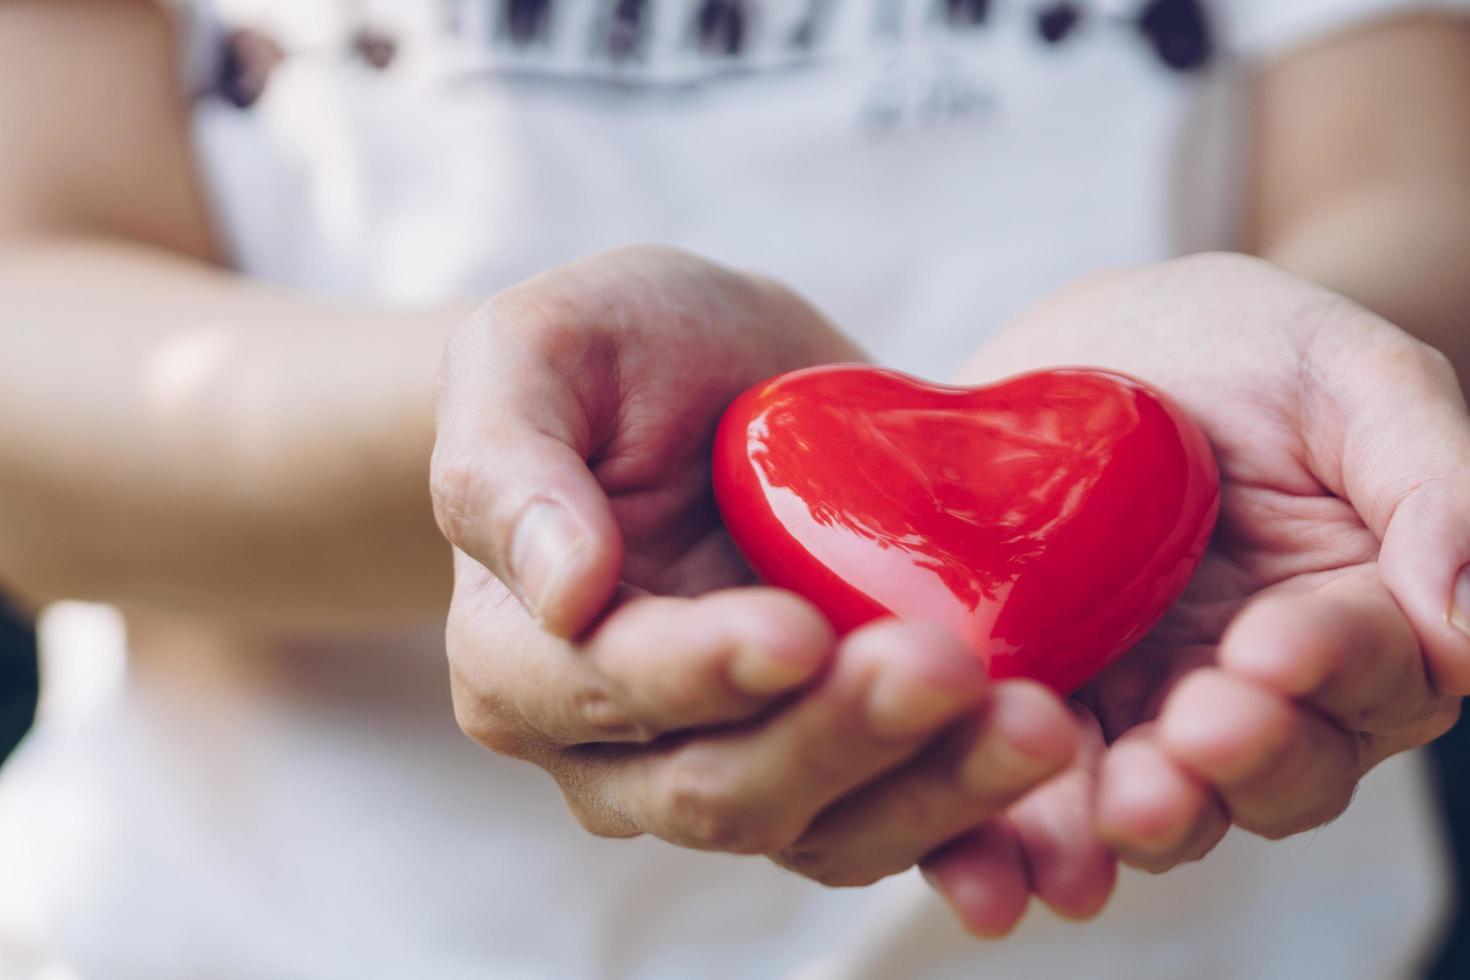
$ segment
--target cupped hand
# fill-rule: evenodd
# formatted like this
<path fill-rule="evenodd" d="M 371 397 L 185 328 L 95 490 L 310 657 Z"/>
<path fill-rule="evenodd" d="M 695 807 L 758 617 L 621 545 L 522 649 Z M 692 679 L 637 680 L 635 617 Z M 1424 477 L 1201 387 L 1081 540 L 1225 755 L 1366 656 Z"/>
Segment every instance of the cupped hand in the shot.
<path fill-rule="evenodd" d="M 912 866 L 935 848 L 984 822 L 1071 762 L 1078 726 L 1058 698 L 1027 682 L 991 684 L 966 648 L 930 626 L 881 622 L 837 642 L 817 610 L 789 593 L 757 587 L 720 526 L 708 474 L 712 434 L 724 408 L 744 387 L 788 369 L 862 356 L 813 310 L 781 287 L 668 250 L 641 248 L 610 253 L 560 267 L 499 295 L 459 331 L 446 352 L 432 480 L 440 525 L 456 548 L 456 582 L 447 637 L 455 706 L 462 728 L 489 749 L 538 764 L 557 779 L 575 816 L 593 833 L 612 836 L 650 834 L 692 848 L 768 855 L 792 870 L 828 884 L 862 884 Z M 1013 860 L 990 881 L 1013 902 L 1026 900 L 1027 883 Z"/>
<path fill-rule="evenodd" d="M 1147 638 L 1077 694 L 1099 721 L 1110 748 L 1011 811 L 1009 836 L 1070 842 L 1053 871 L 1054 901 L 1097 893 L 1107 879 L 1089 829 L 1128 863 L 1155 872 L 1204 856 L 1233 824 L 1273 839 L 1317 827 L 1345 809 L 1360 778 L 1380 760 L 1436 738 L 1453 724 L 1470 683 L 1470 421 L 1454 372 L 1443 356 L 1358 306 L 1256 259 L 1216 254 L 1095 276 L 1037 306 L 976 356 L 963 380 L 974 383 L 1048 365 L 1089 364 L 1126 371 L 1168 392 L 1200 422 L 1217 449 L 1222 477 L 1222 510 L 1210 550 L 1184 597 Z M 956 856 L 938 855 L 929 869 L 961 913 L 986 886 L 968 871 L 996 861 L 997 845 L 981 839 Z"/>

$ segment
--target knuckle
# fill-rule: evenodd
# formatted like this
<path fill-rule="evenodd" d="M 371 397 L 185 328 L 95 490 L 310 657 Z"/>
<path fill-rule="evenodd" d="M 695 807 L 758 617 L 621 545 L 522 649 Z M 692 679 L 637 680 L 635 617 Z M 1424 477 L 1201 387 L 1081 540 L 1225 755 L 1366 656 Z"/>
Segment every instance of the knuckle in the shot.
<path fill-rule="evenodd" d="M 954 777 L 960 799 L 967 811 L 976 816 L 986 816 L 1002 810 L 1055 773 L 1060 766 L 1054 768 L 1037 763 L 971 756 L 968 767 L 957 772 Z M 944 812 L 942 807 L 955 805 L 946 801 L 926 799 L 915 793 L 916 799 L 904 801 L 914 812 L 916 818 L 927 814 L 932 819 L 941 819 Z M 978 760 L 983 766 L 975 765 Z"/>
<path fill-rule="evenodd" d="M 1441 699 L 1439 704 L 1434 708 L 1415 733 L 1415 745 L 1424 745 L 1437 740 L 1450 732 L 1461 718 L 1462 702 L 1459 697 L 1446 697 Z"/>
<path fill-rule="evenodd" d="M 1200 861 L 1211 853 L 1230 825 L 1222 817 L 1219 827 L 1215 831 L 1201 833 L 1198 829 L 1183 841 L 1173 845 L 1158 847 L 1132 839 L 1120 839 L 1115 836 L 1107 837 L 1108 845 L 1123 863 L 1136 870 L 1152 875 L 1162 874 L 1182 865 Z"/>
<path fill-rule="evenodd" d="M 1318 825 L 1299 818 L 1293 818 L 1288 820 L 1280 820 L 1249 822 L 1244 825 L 1244 829 L 1268 841 L 1277 842 L 1307 831 Z"/>
<path fill-rule="evenodd" d="M 607 839 L 628 839 L 641 836 L 643 832 L 626 818 L 603 803 L 588 801 L 574 788 L 563 781 L 562 788 L 569 809 L 582 828 L 592 836 Z"/>
<path fill-rule="evenodd" d="M 1386 330 L 1385 335 L 1372 354 L 1373 367 L 1386 386 L 1391 386 L 1393 390 L 1432 388 L 1444 388 L 1458 384 L 1455 369 L 1447 356 L 1436 348 L 1397 330 Z"/>
<path fill-rule="evenodd" d="M 469 614 L 463 601 L 451 601 L 445 632 L 445 644 L 447 660 L 452 666 L 464 660 L 473 658 L 479 646 L 469 624 Z M 459 680 L 456 676 L 455 681 L 457 686 Z"/>
<path fill-rule="evenodd" d="M 1403 333 L 1397 337 L 1399 343 L 1394 346 L 1402 349 L 1397 355 L 1403 366 L 1403 370 L 1412 377 L 1422 382 L 1427 381 L 1437 387 L 1458 383 L 1457 374 L 1449 357 L 1436 347 Z"/>
<path fill-rule="evenodd" d="M 625 824 L 621 821 L 610 821 L 598 816 L 584 815 L 579 814 L 577 820 L 584 830 L 593 836 L 604 839 L 629 839 L 642 836 L 642 832 Z"/>
<path fill-rule="evenodd" d="M 580 687 L 571 694 L 570 704 L 578 729 L 591 736 L 586 741 L 597 742 L 624 742 L 647 743 L 657 738 L 660 732 L 655 726 L 631 712 L 624 702 L 599 685 L 588 684 Z"/>
<path fill-rule="evenodd" d="M 591 661 L 599 677 L 633 714 L 659 720 L 656 726 L 661 731 L 673 728 L 683 728 L 718 720 L 746 706 L 723 675 L 722 663 L 651 659 L 645 642 L 609 642 L 605 636 L 592 655 Z"/>
<path fill-rule="evenodd" d="M 575 292 L 569 280 L 572 276 L 563 266 L 502 290 L 485 303 L 475 315 L 474 321 L 481 334 L 497 341 L 497 352 L 501 355 L 516 355 L 534 347 L 541 338 L 568 329 L 565 325 L 577 322 L 577 306 L 571 299 Z"/>
<path fill-rule="evenodd" d="M 779 851 L 777 863 L 797 874 L 828 888 L 859 888 L 869 886 L 905 868 L 879 869 L 870 862 L 855 861 L 824 846 L 799 841 Z"/>
<path fill-rule="evenodd" d="M 917 784 L 911 781 L 902 781 L 901 785 L 893 786 L 887 794 L 886 807 L 891 808 L 893 822 L 906 828 L 917 829 L 939 827 L 953 822 L 957 813 L 961 810 L 973 811 L 979 809 L 990 810 L 989 801 L 964 792 L 957 794 L 935 792 L 933 787 Z"/>
<path fill-rule="evenodd" d="M 455 720 L 461 731 L 477 743 L 497 754 L 515 758 L 528 758 L 528 738 L 523 728 L 495 699 L 476 692 L 465 684 L 456 682 L 452 687 L 452 701 Z"/>
<path fill-rule="evenodd" d="M 1228 829 L 1228 824 L 1222 824 L 1218 831 L 1201 840 L 1188 845 L 1175 856 L 1174 867 L 1186 864 L 1198 863 L 1211 855 Z"/>
<path fill-rule="evenodd" d="M 862 729 L 855 726 L 851 732 L 816 733 L 797 741 L 793 751 L 792 765 L 812 784 L 826 786 L 846 784 L 855 769 L 870 764 L 873 752 L 880 749 L 872 744 L 870 735 L 860 734 Z M 883 746 L 881 751 L 891 754 L 895 749 L 891 746 Z"/>
<path fill-rule="evenodd" d="M 1420 341 L 1413 341 L 1417 346 L 1422 364 L 1422 369 L 1427 376 L 1438 384 L 1445 386 L 1458 386 L 1458 374 L 1451 359 L 1441 349 Z"/>
<path fill-rule="evenodd" d="M 1456 700 L 1470 695 L 1470 654 L 1460 652 L 1427 650 L 1426 655 L 1429 661 L 1430 673 L 1437 688 Z"/>
<path fill-rule="evenodd" d="M 1449 697 L 1444 699 L 1444 703 L 1441 709 L 1437 712 L 1433 727 L 1435 732 L 1434 739 L 1444 736 L 1457 726 L 1462 716 L 1463 702 L 1460 697 Z"/>
<path fill-rule="evenodd" d="M 615 334 L 620 321 L 613 307 L 609 281 L 605 276 L 587 276 L 570 267 L 561 267 L 497 294 L 478 314 L 484 332 L 495 339 L 497 356 L 513 375 L 523 378 L 536 376 L 569 377 L 580 371 L 607 367 L 607 358 L 616 354 Z M 593 327 L 588 313 L 606 307 L 607 315 Z"/>
<path fill-rule="evenodd" d="M 657 703 L 644 705 L 642 710 L 647 714 L 664 718 L 674 727 L 693 726 L 714 719 L 723 700 L 715 690 L 701 688 L 697 683 L 670 681 L 657 691 L 648 693 L 647 699 Z"/>
<path fill-rule="evenodd" d="M 534 329 L 522 334 L 522 340 L 533 353 L 540 364 L 551 368 L 578 360 L 583 356 L 594 339 L 592 334 L 578 326 L 569 313 L 564 315 L 546 316 L 537 322 Z"/>
<path fill-rule="evenodd" d="M 1349 789 L 1332 793 L 1295 812 L 1272 818 L 1253 821 L 1242 821 L 1243 828 L 1267 840 L 1278 841 L 1325 826 L 1341 815 L 1351 802 L 1353 791 Z"/>
<path fill-rule="evenodd" d="M 1265 270 L 1274 275 L 1280 275 L 1279 270 L 1273 265 L 1256 257 L 1242 253 L 1227 251 L 1207 251 L 1184 256 L 1170 260 L 1167 265 L 1172 271 L 1180 275 L 1217 277 L 1223 274 L 1232 275 L 1257 274 Z"/>
<path fill-rule="evenodd" d="M 458 546 L 466 540 L 471 517 L 476 512 L 475 505 L 481 495 L 482 478 L 480 461 L 471 455 L 453 450 L 442 443 L 435 445 L 430 464 L 430 489 L 435 517 L 442 532 L 449 541 Z"/>
<path fill-rule="evenodd" d="M 1127 865 L 1135 870 L 1151 875 L 1162 875 L 1174 869 L 1179 863 L 1173 855 L 1160 855 L 1137 851 L 1121 850 L 1118 857 Z"/>
<path fill-rule="evenodd" d="M 697 849 L 742 854 L 768 854 L 779 850 L 783 843 L 768 822 L 762 819 L 739 790 L 737 782 L 715 765 L 690 758 L 670 768 L 662 788 L 662 802 L 677 843 Z"/>
<path fill-rule="evenodd" d="M 870 868 L 866 869 L 856 866 L 844 868 L 839 866 L 831 869 L 825 875 L 811 880 L 830 888 L 864 888 L 874 884 L 895 872 L 878 871 Z"/>
<path fill-rule="evenodd" d="M 1273 264 L 1257 257 L 1242 253 L 1227 251 L 1213 251 L 1186 255 L 1165 261 L 1157 267 L 1157 284 L 1178 288 L 1194 288 L 1207 283 L 1212 290 L 1224 289 L 1228 291 L 1258 289 L 1271 281 L 1290 278 L 1289 274 Z"/>
<path fill-rule="evenodd" d="M 636 243 L 619 247 L 607 253 L 609 258 L 635 265 L 644 265 L 659 266 L 671 264 L 691 264 L 706 265 L 707 263 L 692 253 L 673 246 L 648 243 Z"/>

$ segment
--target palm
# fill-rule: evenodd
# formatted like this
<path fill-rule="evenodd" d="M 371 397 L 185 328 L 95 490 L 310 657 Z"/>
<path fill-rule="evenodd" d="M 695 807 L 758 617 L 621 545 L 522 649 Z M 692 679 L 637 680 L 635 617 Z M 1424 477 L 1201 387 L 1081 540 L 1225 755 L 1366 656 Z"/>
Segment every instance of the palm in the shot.
<path fill-rule="evenodd" d="M 1371 569 L 1379 544 L 1349 504 L 1324 490 L 1300 492 L 1286 488 L 1302 484 L 1286 446 L 1279 446 L 1281 474 L 1277 480 L 1245 482 L 1227 468 L 1222 473 L 1222 502 L 1220 519 L 1210 547 L 1186 593 L 1147 638 L 1077 694 L 1095 713 L 1110 741 L 1137 724 L 1152 719 L 1174 683 L 1190 670 L 1214 662 L 1216 649 L 1228 624 L 1249 601 L 1271 591 L 1315 588 L 1328 578 Z"/>
<path fill-rule="evenodd" d="M 1215 448 L 1222 476 L 1222 513 L 1208 552 L 1184 595 L 1148 636 L 1078 693 L 1110 741 L 1131 734 L 1106 751 L 1086 751 L 1077 770 L 1011 808 L 1009 818 L 1024 847 L 1038 891 L 1054 905 L 1107 894 L 1112 855 L 1156 872 L 1207 854 L 1232 824 L 1275 838 L 1320 825 L 1343 810 L 1361 773 L 1383 758 L 1431 739 L 1454 721 L 1459 705 L 1451 693 L 1470 688 L 1465 633 L 1446 616 L 1447 599 L 1466 562 L 1463 479 L 1470 453 L 1463 400 L 1449 365 L 1384 320 L 1263 262 L 1233 256 L 1204 256 L 1092 277 L 1040 303 L 982 350 L 960 378 L 974 384 L 1053 365 L 1094 365 L 1129 373 L 1166 391 L 1200 423 Z"/>
<path fill-rule="evenodd" d="M 719 409 L 706 405 L 661 424 L 660 439 L 637 450 L 593 461 L 593 471 L 607 492 L 627 549 L 622 573 L 624 582 L 636 588 L 661 595 L 692 595 L 752 581 L 750 573 L 724 531 L 714 502 L 709 471 L 712 435 Z"/>
<path fill-rule="evenodd" d="M 610 280 L 604 303 L 623 309 L 611 370 L 586 376 L 579 397 L 603 431 L 594 431 L 588 463 L 608 497 L 626 547 L 621 579 L 635 588 L 663 595 L 693 595 L 753 580 L 724 531 L 713 497 L 710 464 L 714 431 L 725 407 L 745 388 L 783 372 L 815 364 L 862 359 L 863 353 L 806 303 L 780 287 L 734 275 L 675 253 L 662 254 L 658 280 L 644 276 Z"/>
<path fill-rule="evenodd" d="M 1045 301 L 984 350 L 966 372 L 970 381 L 984 380 L 1052 364 L 1059 354 L 1069 363 L 1095 364 L 1133 374 L 1168 391 L 1204 428 L 1217 451 L 1223 485 L 1220 518 L 1209 549 L 1186 593 L 1149 635 L 1077 694 L 1096 715 L 1109 739 L 1153 717 L 1174 682 L 1193 669 L 1211 663 L 1227 626 L 1248 602 L 1272 591 L 1308 590 L 1333 577 L 1369 569 L 1377 559 L 1379 541 L 1346 497 L 1339 460 L 1318 450 L 1335 420 L 1323 418 L 1313 400 L 1309 368 L 1317 323 L 1328 314 L 1319 295 L 1299 281 L 1258 264 L 1232 258 L 1207 258 L 1171 268 L 1169 276 L 1142 270 L 1107 275 Z"/>
<path fill-rule="evenodd" d="M 723 409 L 746 387 L 785 371 L 816 364 L 861 359 L 863 354 L 800 298 L 774 283 L 735 273 L 679 252 L 656 248 L 631 248 L 596 256 L 551 271 L 497 297 L 482 332 L 489 334 L 500 398 L 533 416 L 527 425 L 582 456 L 608 502 L 623 552 L 612 567 L 623 585 L 662 595 L 694 595 L 751 580 L 724 532 L 714 502 L 709 471 L 713 435 Z M 478 593 L 505 599 L 507 594 L 485 570 L 467 569 L 460 578 Z M 461 383 L 470 392 L 486 383 L 479 375 Z M 545 495 L 545 486 L 521 486 L 520 492 Z M 576 616 L 584 626 L 592 611 L 590 604 Z M 599 587 L 588 591 L 601 601 L 608 593 Z"/>

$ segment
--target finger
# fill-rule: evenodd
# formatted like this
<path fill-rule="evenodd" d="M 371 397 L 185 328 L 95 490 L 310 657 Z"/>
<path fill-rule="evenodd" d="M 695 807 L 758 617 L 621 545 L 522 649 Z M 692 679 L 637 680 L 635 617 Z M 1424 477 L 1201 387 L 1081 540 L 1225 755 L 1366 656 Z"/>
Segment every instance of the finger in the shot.
<path fill-rule="evenodd" d="M 626 802 L 644 829 L 674 843 L 700 849 L 771 854 L 794 842 L 822 809 L 838 798 L 913 756 L 941 731 L 981 704 L 988 687 L 984 670 L 966 646 L 935 626 L 888 621 L 864 628 L 848 637 L 829 672 L 800 698 L 757 726 L 708 733 L 658 753 L 638 753 L 617 769 L 610 792 Z"/>
<path fill-rule="evenodd" d="M 1096 771 L 1105 748 L 1100 727 L 1085 710 L 1081 752 L 1071 768 L 1024 797 L 1009 810 L 1008 817 L 1020 842 L 1034 894 L 1061 916 L 1080 921 L 1097 915 L 1108 902 L 1116 883 L 1117 861 L 1113 852 L 1098 837 L 1094 827 L 1094 801 L 1096 793 Z"/>
<path fill-rule="evenodd" d="M 692 599 L 639 596 L 616 608 L 580 647 L 538 631 L 498 581 L 486 582 L 488 596 L 458 599 L 446 636 L 461 727 L 483 744 L 511 755 L 531 746 L 545 751 L 592 743 L 649 741 L 663 733 L 748 718 L 821 674 L 834 650 L 830 626 L 812 606 L 787 592 L 757 588 L 712 593 Z"/>
<path fill-rule="evenodd" d="M 1397 505 L 1380 553 L 1379 569 L 1382 579 L 1411 621 L 1420 640 L 1430 676 L 1439 689 L 1456 696 L 1470 695 L 1470 526 L 1470 478 L 1457 476 L 1420 484 Z"/>
<path fill-rule="evenodd" d="M 1231 825 L 1221 802 L 1205 779 L 1173 759 L 1158 743 L 1156 726 L 1149 725 L 1114 744 L 1104 756 L 1098 781 L 1096 809 L 1097 833 L 1127 865 L 1152 873 L 1160 873 L 1205 856 L 1223 837 Z"/>
<path fill-rule="evenodd" d="M 585 462 L 596 449 L 607 419 L 616 418 L 616 361 L 607 344 L 593 343 L 596 335 L 573 304 L 537 304 L 523 286 L 503 293 L 484 307 L 451 341 L 445 358 L 438 405 L 438 434 L 431 464 L 431 490 L 438 523 L 451 543 L 500 577 L 549 632 L 572 636 L 590 623 L 613 595 L 623 558 L 622 539 L 605 493 Z"/>
<path fill-rule="evenodd" d="M 817 609 L 793 593 L 764 588 L 747 588 L 709 593 L 696 599 L 642 597 L 615 612 L 589 636 L 586 657 L 605 683 L 610 696 L 637 725 L 641 738 L 747 718 L 819 675 L 835 649 L 832 627 Z"/>
<path fill-rule="evenodd" d="M 1424 646 L 1433 679 L 1450 694 L 1470 694 L 1470 498 L 1470 416 L 1453 367 L 1443 355 L 1370 317 L 1355 335 L 1332 332 L 1327 354 L 1308 358 L 1305 429 L 1309 454 L 1333 491 L 1347 497 L 1382 542 L 1379 569 L 1382 579 L 1409 619 Z"/>
<path fill-rule="evenodd" d="M 924 877 L 945 899 L 962 925 L 972 934 L 982 938 L 1001 938 L 1014 930 L 1024 916 L 1030 897 L 1030 888 L 1020 843 L 1010 822 L 1002 817 L 991 821 L 953 841 L 923 861 Z"/>
<path fill-rule="evenodd" d="M 1277 693 L 1312 705 L 1347 731 L 1384 735 L 1417 728 L 1438 708 L 1444 697 L 1431 686 L 1414 629 L 1375 574 L 1341 577 L 1310 593 L 1268 596 L 1254 602 L 1229 626 L 1219 652 L 1220 667 Z"/>
<path fill-rule="evenodd" d="M 1071 714 L 1049 690 L 1028 681 L 997 684 L 984 708 L 931 750 L 907 765 L 869 784 L 825 810 L 798 840 L 777 855 L 778 864 L 832 887 L 866 885 L 910 868 L 943 843 L 1003 812 L 1017 798 L 1067 766 L 1076 749 L 1077 725 Z"/>
<path fill-rule="evenodd" d="M 1319 826 L 1339 815 L 1347 805 L 1362 771 L 1356 740 L 1315 711 L 1297 706 L 1282 696 L 1219 669 L 1203 669 L 1186 679 L 1167 700 L 1157 727 L 1159 743 L 1168 756 L 1215 787 L 1235 824 L 1273 840 Z"/>
<path fill-rule="evenodd" d="M 585 462 L 597 457 L 602 480 L 626 492 L 649 491 L 660 465 L 697 474 L 716 419 L 732 398 L 749 385 L 793 367 L 862 357 L 815 309 L 773 282 L 733 272 L 673 249 L 634 246 L 596 255 L 553 269 L 497 295 L 450 341 L 441 374 L 436 445 L 430 474 L 436 513 L 449 540 L 500 577 L 552 633 L 569 637 L 583 630 L 603 609 L 616 587 L 626 553 L 606 495 Z"/>

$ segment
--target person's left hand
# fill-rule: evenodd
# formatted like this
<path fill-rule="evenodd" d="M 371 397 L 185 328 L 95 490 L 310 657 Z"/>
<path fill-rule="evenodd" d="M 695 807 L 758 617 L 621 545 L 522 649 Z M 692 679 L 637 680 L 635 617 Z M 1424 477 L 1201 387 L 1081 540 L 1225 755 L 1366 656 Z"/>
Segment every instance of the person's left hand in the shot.
<path fill-rule="evenodd" d="M 1274 840 L 1321 825 L 1344 811 L 1361 776 L 1384 758 L 1435 739 L 1454 723 L 1470 682 L 1470 422 L 1454 371 L 1444 357 L 1366 310 L 1263 262 L 1236 256 L 1205 256 L 1092 277 L 1044 302 L 980 352 L 961 380 L 974 384 L 1045 366 L 1086 364 L 1125 371 L 1168 392 L 1200 422 L 1216 447 L 1222 475 L 1222 514 L 1209 551 L 1185 595 L 1151 634 L 1076 695 L 1098 720 L 1094 761 L 1037 790 L 984 832 L 952 843 L 925 863 L 930 878 L 974 932 L 992 936 L 1013 927 L 1025 910 L 1026 889 L 998 887 L 1007 868 L 1056 909 L 1086 916 L 1101 907 L 1114 878 L 1110 851 L 1130 865 L 1157 872 L 1208 854 L 1232 824 Z"/>

